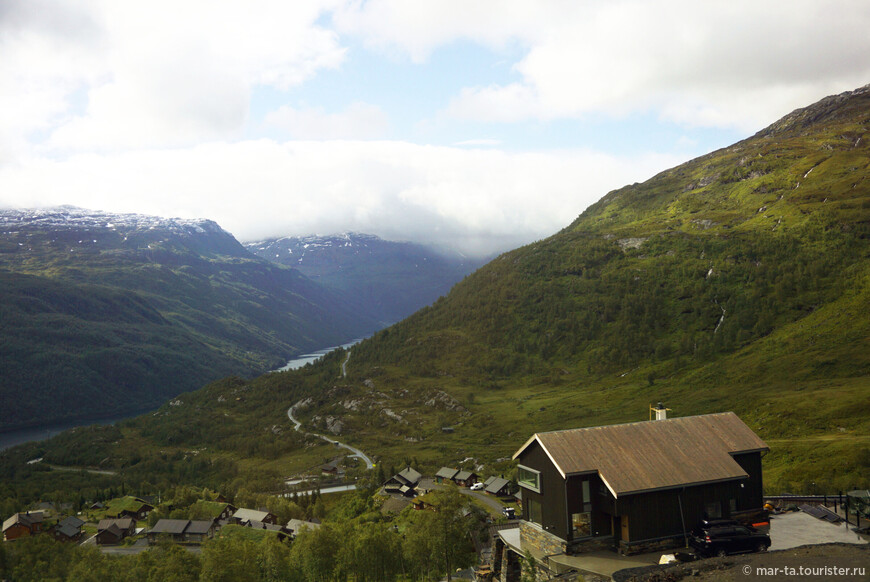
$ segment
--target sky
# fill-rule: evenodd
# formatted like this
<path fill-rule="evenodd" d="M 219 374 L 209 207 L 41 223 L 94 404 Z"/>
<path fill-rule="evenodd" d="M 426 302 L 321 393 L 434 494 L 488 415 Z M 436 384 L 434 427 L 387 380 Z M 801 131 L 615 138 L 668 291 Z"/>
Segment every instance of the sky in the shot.
<path fill-rule="evenodd" d="M 240 240 L 352 231 L 451 247 L 474 256 L 500 252 L 552 235 L 610 191 L 749 136 L 798 107 L 870 83 L 870 3 L 865 0 L 474 0 L 247 0 L 0 0 L 0 208 L 36 208 L 67 204 L 95 210 L 214 220 Z"/>

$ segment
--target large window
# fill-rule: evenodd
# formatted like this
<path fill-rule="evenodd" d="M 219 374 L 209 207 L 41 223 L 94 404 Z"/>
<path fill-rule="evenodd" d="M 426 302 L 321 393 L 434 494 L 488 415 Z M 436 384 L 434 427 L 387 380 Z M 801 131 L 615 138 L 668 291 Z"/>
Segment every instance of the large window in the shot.
<path fill-rule="evenodd" d="M 592 535 L 591 528 L 591 513 L 586 512 L 582 513 L 578 513 L 572 514 L 572 537 L 575 539 L 583 537 L 588 537 Z"/>
<path fill-rule="evenodd" d="M 540 472 L 521 465 L 518 466 L 517 480 L 519 485 L 527 489 L 540 493 L 541 491 Z"/>

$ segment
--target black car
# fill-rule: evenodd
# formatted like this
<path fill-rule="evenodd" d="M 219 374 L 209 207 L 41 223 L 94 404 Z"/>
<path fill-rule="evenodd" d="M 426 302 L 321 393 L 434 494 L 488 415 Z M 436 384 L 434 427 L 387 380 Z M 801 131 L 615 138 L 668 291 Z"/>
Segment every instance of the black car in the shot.
<path fill-rule="evenodd" d="M 730 554 L 750 552 L 762 552 L 767 550 L 771 543 L 769 535 L 748 526 L 741 525 L 736 522 L 723 520 L 703 523 L 694 529 L 690 538 L 690 545 L 701 555 L 710 556 L 714 555 L 723 556 Z"/>

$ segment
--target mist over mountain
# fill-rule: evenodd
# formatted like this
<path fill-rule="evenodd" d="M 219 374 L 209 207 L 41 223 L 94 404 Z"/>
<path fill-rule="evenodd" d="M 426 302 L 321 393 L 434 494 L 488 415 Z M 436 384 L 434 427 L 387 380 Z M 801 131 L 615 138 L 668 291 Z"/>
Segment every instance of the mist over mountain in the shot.
<path fill-rule="evenodd" d="M 354 233 L 345 233 L 327 236 L 287 237 L 243 243 L 247 250 L 260 257 L 297 269 L 306 276 L 326 287 L 340 291 L 356 302 L 363 313 L 385 324 L 395 323 L 446 294 L 455 283 L 483 264 L 483 260 L 470 259 L 457 252 L 429 247 L 415 243 L 388 241 L 373 235 Z"/>
<path fill-rule="evenodd" d="M 343 342 L 378 329 L 376 321 L 349 307 L 344 299 L 298 273 L 250 255 L 236 239 L 212 221 L 169 219 L 139 215 L 103 213 L 68 207 L 48 209 L 0 211 L 0 311 L 0 364 L 0 429 L 69 418 L 89 418 L 152 407 L 179 393 L 195 389 L 209 381 L 231 374 L 247 376 L 275 368 L 295 353 Z"/>

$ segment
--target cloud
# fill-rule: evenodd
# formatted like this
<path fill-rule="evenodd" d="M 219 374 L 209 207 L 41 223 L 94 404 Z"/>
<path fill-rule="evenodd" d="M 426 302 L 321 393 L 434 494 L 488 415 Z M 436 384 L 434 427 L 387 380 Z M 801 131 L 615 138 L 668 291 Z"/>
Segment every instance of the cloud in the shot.
<path fill-rule="evenodd" d="M 283 129 L 291 138 L 304 140 L 337 139 L 367 139 L 383 137 L 389 129 L 389 118 L 378 106 L 358 102 L 350 105 L 343 111 L 336 113 L 326 113 L 323 108 L 294 108 L 286 105 L 265 115 L 264 123 Z"/>
<path fill-rule="evenodd" d="M 33 142 L 47 152 L 63 152 L 188 145 L 204 140 L 233 138 L 241 135 L 247 119 L 252 90 L 266 85 L 283 91 L 305 82 L 320 70 L 337 68 L 343 61 L 345 52 L 336 33 L 317 23 L 334 4 L 332 0 L 297 2 L 265 0 L 253 11 L 247 4 L 225 0 L 158 0 L 142 3 L 90 0 L 75 2 L 31 0 L 8 3 L 0 25 L 0 51 L 4 55 L 0 67 L 0 110 L 24 114 L 0 113 L 0 133 L 14 133 L 15 139 L 8 138 L 5 145 L 8 150 Z M 77 94 L 87 98 L 77 107 L 74 101 Z"/>
<path fill-rule="evenodd" d="M 870 34 L 870 4 L 851 0 L 771 2 L 732 0 L 724 2 L 618 0 L 606 1 L 475 2 L 467 11 L 454 2 L 430 1 L 374 0 L 354 5 L 336 20 L 338 29 L 361 36 L 373 46 L 389 50 L 403 50 L 413 61 L 423 60 L 438 47 L 463 38 L 495 48 L 523 46 L 523 57 L 513 65 L 519 81 L 464 88 L 445 109 L 450 116 L 465 120 L 499 122 L 577 118 L 592 115 L 619 117 L 636 112 L 656 112 L 662 119 L 690 126 L 724 127 L 750 131 L 823 96 L 865 85 L 870 79 Z"/>
<path fill-rule="evenodd" d="M 71 204 L 105 211 L 136 212 L 167 216 L 212 218 L 243 241 L 283 235 L 325 234 L 348 230 L 374 233 L 386 238 L 444 244 L 475 255 L 505 250 L 550 235 L 567 225 L 587 206 L 609 190 L 648 176 L 679 161 L 668 156 L 642 156 L 622 159 L 589 151 L 563 151 L 546 153 L 508 153 L 497 150 L 425 146 L 393 141 L 303 141 L 279 143 L 268 139 L 235 143 L 215 142 L 184 149 L 131 151 L 111 154 L 80 154 L 61 161 L 35 157 L 0 169 L 0 205 L 21 207 Z"/>
<path fill-rule="evenodd" d="M 460 141 L 453 144 L 455 146 L 468 146 L 491 147 L 502 145 L 502 141 L 498 139 L 486 138 L 478 138 L 476 139 L 472 139 Z"/>

